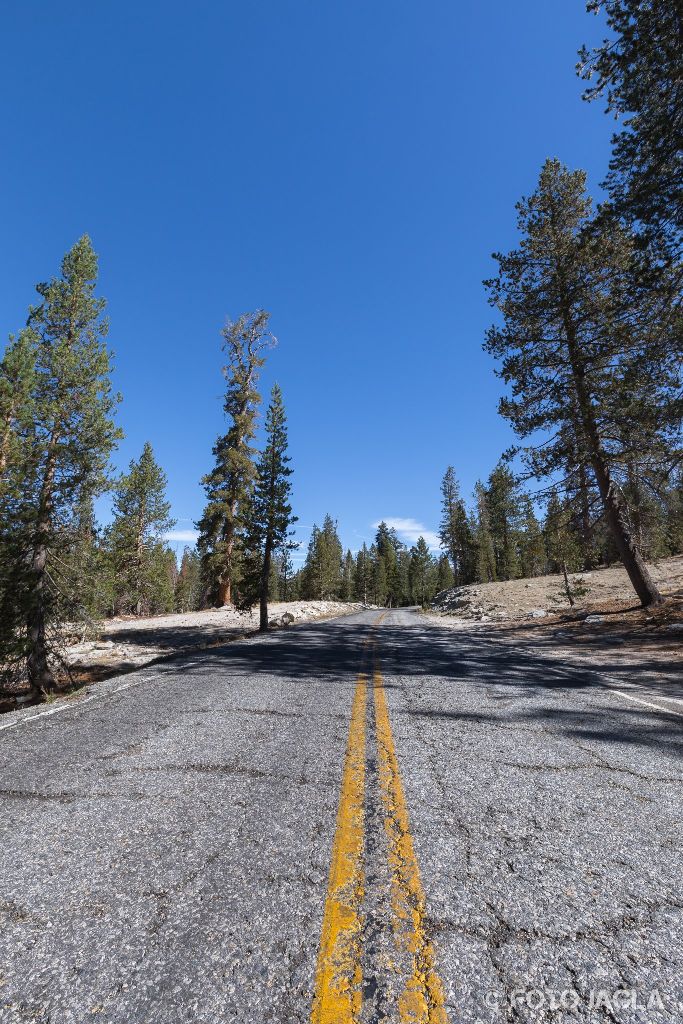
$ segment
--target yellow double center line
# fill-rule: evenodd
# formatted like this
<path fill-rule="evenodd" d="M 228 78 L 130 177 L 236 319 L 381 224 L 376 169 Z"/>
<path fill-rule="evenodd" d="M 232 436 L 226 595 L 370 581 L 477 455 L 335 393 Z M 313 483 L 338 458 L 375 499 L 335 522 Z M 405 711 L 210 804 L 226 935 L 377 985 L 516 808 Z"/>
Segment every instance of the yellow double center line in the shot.
<path fill-rule="evenodd" d="M 361 983 L 362 924 L 361 909 L 364 893 L 363 848 L 364 844 L 365 744 L 365 728 L 367 693 L 367 677 L 361 673 L 358 678 L 353 705 L 341 788 L 321 937 L 312 1020 L 318 1024 L 343 1024 L 357 1021 L 362 1003 Z"/>
<path fill-rule="evenodd" d="M 311 1024 L 358 1024 L 362 1008 L 363 901 L 365 894 L 365 877 L 363 864 L 365 821 L 365 760 L 368 675 L 360 672 L 357 681 L 350 722 L 316 976 Z M 442 985 L 435 968 L 435 952 L 425 929 L 426 901 L 410 829 L 409 817 L 394 743 L 379 659 L 376 653 L 372 678 L 379 767 L 379 782 L 384 814 L 384 827 L 391 878 L 391 924 L 396 948 L 410 957 L 411 969 L 403 980 L 397 1005 L 399 1018 L 405 1024 L 448 1024 Z"/>

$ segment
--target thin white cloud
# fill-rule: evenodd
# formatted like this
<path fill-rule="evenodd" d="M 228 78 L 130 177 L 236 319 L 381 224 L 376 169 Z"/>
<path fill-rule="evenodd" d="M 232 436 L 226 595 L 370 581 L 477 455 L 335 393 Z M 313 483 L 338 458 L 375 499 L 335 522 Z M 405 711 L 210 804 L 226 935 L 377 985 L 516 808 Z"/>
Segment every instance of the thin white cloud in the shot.
<path fill-rule="evenodd" d="M 164 534 L 164 539 L 170 542 L 182 542 L 190 544 L 194 544 L 197 542 L 199 535 L 196 530 L 173 530 Z"/>
<path fill-rule="evenodd" d="M 421 535 L 432 550 L 437 550 L 440 546 L 440 541 L 437 533 L 426 528 L 423 524 L 412 518 L 396 517 L 384 517 L 384 521 L 388 527 L 394 529 L 401 540 L 410 545 L 414 545 Z M 380 525 L 379 522 L 373 524 L 375 529 Z"/>

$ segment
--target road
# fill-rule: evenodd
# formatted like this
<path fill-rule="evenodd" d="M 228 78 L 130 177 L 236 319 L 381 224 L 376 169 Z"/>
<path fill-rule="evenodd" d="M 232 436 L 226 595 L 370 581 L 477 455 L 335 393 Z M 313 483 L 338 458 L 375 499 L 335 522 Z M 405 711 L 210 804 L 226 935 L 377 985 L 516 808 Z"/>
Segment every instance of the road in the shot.
<path fill-rule="evenodd" d="M 156 1024 L 343 1022 L 664 1021 L 683 1021 L 683 859 L 681 735 L 683 701 L 624 697 L 592 670 L 566 666 L 480 630 L 450 632 L 410 610 L 365 613 L 249 639 L 103 683 L 88 697 L 5 716 L 0 722 L 0 1021 L 5 1022 Z"/>

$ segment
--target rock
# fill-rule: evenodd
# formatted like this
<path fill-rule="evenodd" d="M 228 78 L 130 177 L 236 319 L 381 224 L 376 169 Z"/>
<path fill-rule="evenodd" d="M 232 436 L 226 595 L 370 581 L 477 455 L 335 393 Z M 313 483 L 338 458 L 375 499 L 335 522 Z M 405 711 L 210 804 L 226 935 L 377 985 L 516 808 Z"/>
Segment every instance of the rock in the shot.
<path fill-rule="evenodd" d="M 605 617 L 600 615 L 592 614 L 587 616 L 583 621 L 590 624 L 603 622 L 605 619 Z"/>
<path fill-rule="evenodd" d="M 664 627 L 664 631 L 668 633 L 683 634 L 683 623 L 670 623 Z"/>
<path fill-rule="evenodd" d="M 546 617 L 547 613 L 544 609 L 533 609 L 529 612 L 527 617 L 532 618 L 539 618 Z"/>

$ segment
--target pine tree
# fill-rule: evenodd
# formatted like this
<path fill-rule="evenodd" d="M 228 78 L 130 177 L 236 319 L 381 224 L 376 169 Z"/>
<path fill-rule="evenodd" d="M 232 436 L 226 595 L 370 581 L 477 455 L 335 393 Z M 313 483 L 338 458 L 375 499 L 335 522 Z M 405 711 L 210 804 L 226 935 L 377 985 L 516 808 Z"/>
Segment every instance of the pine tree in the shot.
<path fill-rule="evenodd" d="M 268 631 L 268 604 L 273 556 L 276 550 L 287 544 L 291 526 L 296 520 L 290 503 L 292 470 L 289 466 L 287 427 L 281 390 L 276 383 L 272 388 L 265 426 L 265 445 L 258 462 L 255 489 L 250 503 L 247 548 L 250 554 L 250 572 L 246 574 L 239 605 L 249 607 L 258 593 L 260 617 L 260 631 Z"/>
<path fill-rule="evenodd" d="M 28 333 L 21 336 L 22 391 L 20 401 L 7 418 L 6 395 L 4 401 L 3 438 L 9 421 L 11 438 L 26 433 L 19 445 L 8 445 L 3 477 L 3 516 L 9 512 L 14 535 L 8 548 L 2 543 L 5 575 L 1 615 L 12 605 L 14 621 L 3 621 L 0 632 L 14 650 L 10 659 L 24 663 L 32 693 L 53 690 L 57 685 L 50 654 L 58 654 L 49 636 L 57 636 L 65 588 L 50 565 L 68 549 L 74 522 L 73 509 L 104 490 L 109 457 L 120 435 L 111 418 L 118 399 L 111 393 L 110 358 L 104 342 L 108 330 L 103 299 L 96 298 L 97 259 L 88 236 L 83 236 L 63 258 L 60 276 L 36 286 L 41 302 L 29 310 Z"/>
<path fill-rule="evenodd" d="M 378 557 L 382 559 L 381 579 L 386 590 L 384 600 L 377 603 L 386 603 L 389 607 L 400 606 L 403 602 L 404 586 L 399 558 L 402 547 L 395 530 L 382 521 L 378 526 L 375 541 Z"/>
<path fill-rule="evenodd" d="M 327 514 L 321 530 L 314 524 L 302 577 L 302 595 L 307 599 L 329 600 L 338 598 L 341 592 L 343 551 L 334 520 Z"/>
<path fill-rule="evenodd" d="M 475 485 L 476 523 L 475 541 L 476 549 L 476 577 L 478 582 L 492 582 L 497 580 L 494 548 L 490 525 L 487 497 L 487 492 L 480 480 Z"/>
<path fill-rule="evenodd" d="M 436 592 L 438 593 L 450 589 L 454 586 L 454 580 L 453 571 L 448 556 L 444 554 L 438 559 L 436 583 Z"/>
<path fill-rule="evenodd" d="M 386 605 L 388 598 L 388 590 L 386 564 L 384 556 L 378 553 L 376 546 L 374 544 L 371 549 L 371 554 L 373 569 L 372 585 L 373 593 L 373 603 L 382 607 Z"/>
<path fill-rule="evenodd" d="M 531 498 L 527 494 L 522 500 L 522 518 L 520 538 L 520 560 L 522 577 L 527 578 L 543 575 L 546 570 L 546 553 L 541 526 L 535 514 Z"/>
<path fill-rule="evenodd" d="M 486 492 L 486 505 L 488 513 L 488 521 L 493 547 L 496 569 L 496 578 L 500 580 L 510 580 L 519 578 L 521 571 L 518 549 L 519 533 L 520 501 L 517 487 L 513 474 L 501 461 L 490 475 Z"/>
<path fill-rule="evenodd" d="M 571 509 L 561 503 L 555 489 L 552 488 L 548 501 L 544 531 L 547 553 L 551 572 L 562 573 L 563 579 L 563 593 L 572 607 L 575 603 L 576 598 L 586 592 L 582 581 L 570 581 L 569 573 L 576 571 L 581 561 L 581 550 L 576 533 L 572 528 Z"/>
<path fill-rule="evenodd" d="M 433 559 L 424 537 L 420 536 L 415 546 L 410 549 L 410 584 L 412 600 L 425 608 L 429 600 L 433 596 L 432 587 Z"/>
<path fill-rule="evenodd" d="M 175 525 L 166 496 L 167 477 L 155 459 L 151 444 L 145 442 L 139 461 L 130 461 L 129 472 L 121 477 L 117 483 L 114 495 L 113 508 L 114 517 L 109 536 L 116 581 L 116 605 L 119 610 L 132 611 L 138 615 L 167 610 L 173 601 L 173 590 L 166 547 L 162 535 Z"/>
<path fill-rule="evenodd" d="M 448 552 L 453 568 L 454 579 L 457 586 L 472 581 L 473 540 L 464 503 L 460 496 L 459 486 L 453 467 L 449 465 L 441 483 L 442 505 L 442 516 L 440 524 L 439 533 L 442 548 Z"/>
<path fill-rule="evenodd" d="M 321 597 L 328 600 L 338 598 L 341 592 L 343 548 L 338 533 L 337 524 L 328 513 L 324 518 L 321 534 L 322 566 L 322 590 Z"/>
<path fill-rule="evenodd" d="M 681 98 L 681 82 L 683 78 L 683 8 L 678 0 L 588 0 L 587 11 L 603 12 L 614 36 L 592 51 L 582 48 L 577 69 L 583 79 L 592 83 L 583 95 L 590 101 L 606 95 L 608 112 L 621 120 L 623 128 L 612 138 L 613 152 L 606 184 L 614 210 L 629 221 L 638 221 L 675 251 L 679 251 L 683 237 L 683 104 Z"/>
<path fill-rule="evenodd" d="M 277 565 L 278 563 L 278 592 L 280 600 L 285 602 L 293 600 L 294 591 L 293 587 L 294 581 L 294 569 L 292 559 L 290 553 L 290 546 L 286 543 L 278 554 Z"/>
<path fill-rule="evenodd" d="M 396 592 L 397 596 L 396 600 L 397 606 L 403 606 L 411 603 L 410 569 L 411 555 L 409 549 L 402 543 L 397 553 L 396 583 L 397 587 Z M 431 573 L 429 585 L 429 590 L 430 596 L 433 592 L 434 578 L 434 572 Z M 432 561 L 432 570 L 435 568 L 433 558 Z"/>
<path fill-rule="evenodd" d="M 59 556 L 53 552 L 51 570 L 53 575 L 60 583 L 60 590 L 63 596 L 63 616 L 72 622 L 84 619 L 91 622 L 107 611 L 110 597 L 108 588 L 109 580 L 99 536 L 92 497 L 86 494 L 81 496 L 70 517 L 69 527 L 65 535 L 66 542 Z"/>
<path fill-rule="evenodd" d="M 366 606 L 369 602 L 369 598 L 373 591 L 373 569 L 371 557 L 365 542 L 362 547 L 358 552 L 356 557 L 354 569 L 354 596 L 356 600 L 361 602 Z"/>
<path fill-rule="evenodd" d="M 28 524 L 24 522 L 24 499 L 34 486 L 30 450 L 34 418 L 34 407 L 38 350 L 38 336 L 27 328 L 17 338 L 11 337 L 0 362 L 0 658 L 1 674 L 9 676 L 25 667 L 26 650 L 23 639 L 24 623 L 24 602 L 29 583 L 27 568 L 30 557 L 31 539 Z"/>
<path fill-rule="evenodd" d="M 618 478 L 626 457 L 623 425 L 628 424 L 628 445 L 658 461 L 671 452 L 681 416 L 679 342 L 675 342 L 676 314 L 662 304 L 660 289 L 645 289 L 641 263 L 645 256 L 628 233 L 608 218 L 594 231 L 583 172 L 570 172 L 551 159 L 543 167 L 536 193 L 518 205 L 522 245 L 506 255 L 498 254 L 499 276 L 487 283 L 491 302 L 503 314 L 503 326 L 490 329 L 485 349 L 503 361 L 499 373 L 512 388 L 512 397 L 501 399 L 500 410 L 522 439 L 544 431 L 542 444 L 523 449 L 526 465 L 537 478 L 576 468 L 569 461 L 577 458 L 590 464 L 616 549 L 644 606 L 662 600 L 630 531 Z"/>
<path fill-rule="evenodd" d="M 183 552 L 181 563 L 175 588 L 174 601 L 175 611 L 182 613 L 199 610 L 201 604 L 201 564 L 199 554 L 187 546 Z"/>
<path fill-rule="evenodd" d="M 31 432 L 34 421 L 33 399 L 36 382 L 36 363 L 38 356 L 38 337 L 34 331 L 26 328 L 15 338 L 11 337 L 0 365 L 0 494 L 10 464 L 16 467 L 22 463 L 25 454 L 22 450 Z"/>
<path fill-rule="evenodd" d="M 664 518 L 666 529 L 667 542 L 671 554 L 683 552 L 683 469 L 679 467 L 671 482 L 670 486 L 665 489 L 663 496 Z"/>
<path fill-rule="evenodd" d="M 351 551 L 348 549 L 344 561 L 342 580 L 342 599 L 348 602 L 353 601 L 354 593 L 354 560 Z"/>
<path fill-rule="evenodd" d="M 235 322 L 228 321 L 223 331 L 223 345 L 228 357 L 228 363 L 223 372 L 227 381 L 224 410 L 230 421 L 228 432 L 218 439 L 213 449 L 215 468 L 203 478 L 207 501 L 203 516 L 197 525 L 200 533 L 198 548 L 201 557 L 208 599 L 223 607 L 232 601 L 234 587 L 238 579 L 240 547 L 248 526 L 250 504 L 256 478 L 255 450 L 253 446 L 260 395 L 257 390 L 259 372 L 265 362 L 265 352 L 276 343 L 268 328 L 269 314 L 261 309 L 253 313 L 244 314 Z"/>
<path fill-rule="evenodd" d="M 585 455 L 580 455 L 576 438 L 571 431 L 566 447 L 568 452 L 565 490 L 573 515 L 582 550 L 583 569 L 590 570 L 596 566 L 598 558 L 595 540 L 595 524 L 592 514 L 593 508 L 600 506 L 600 499 L 595 487 L 590 466 L 587 462 Z"/>

